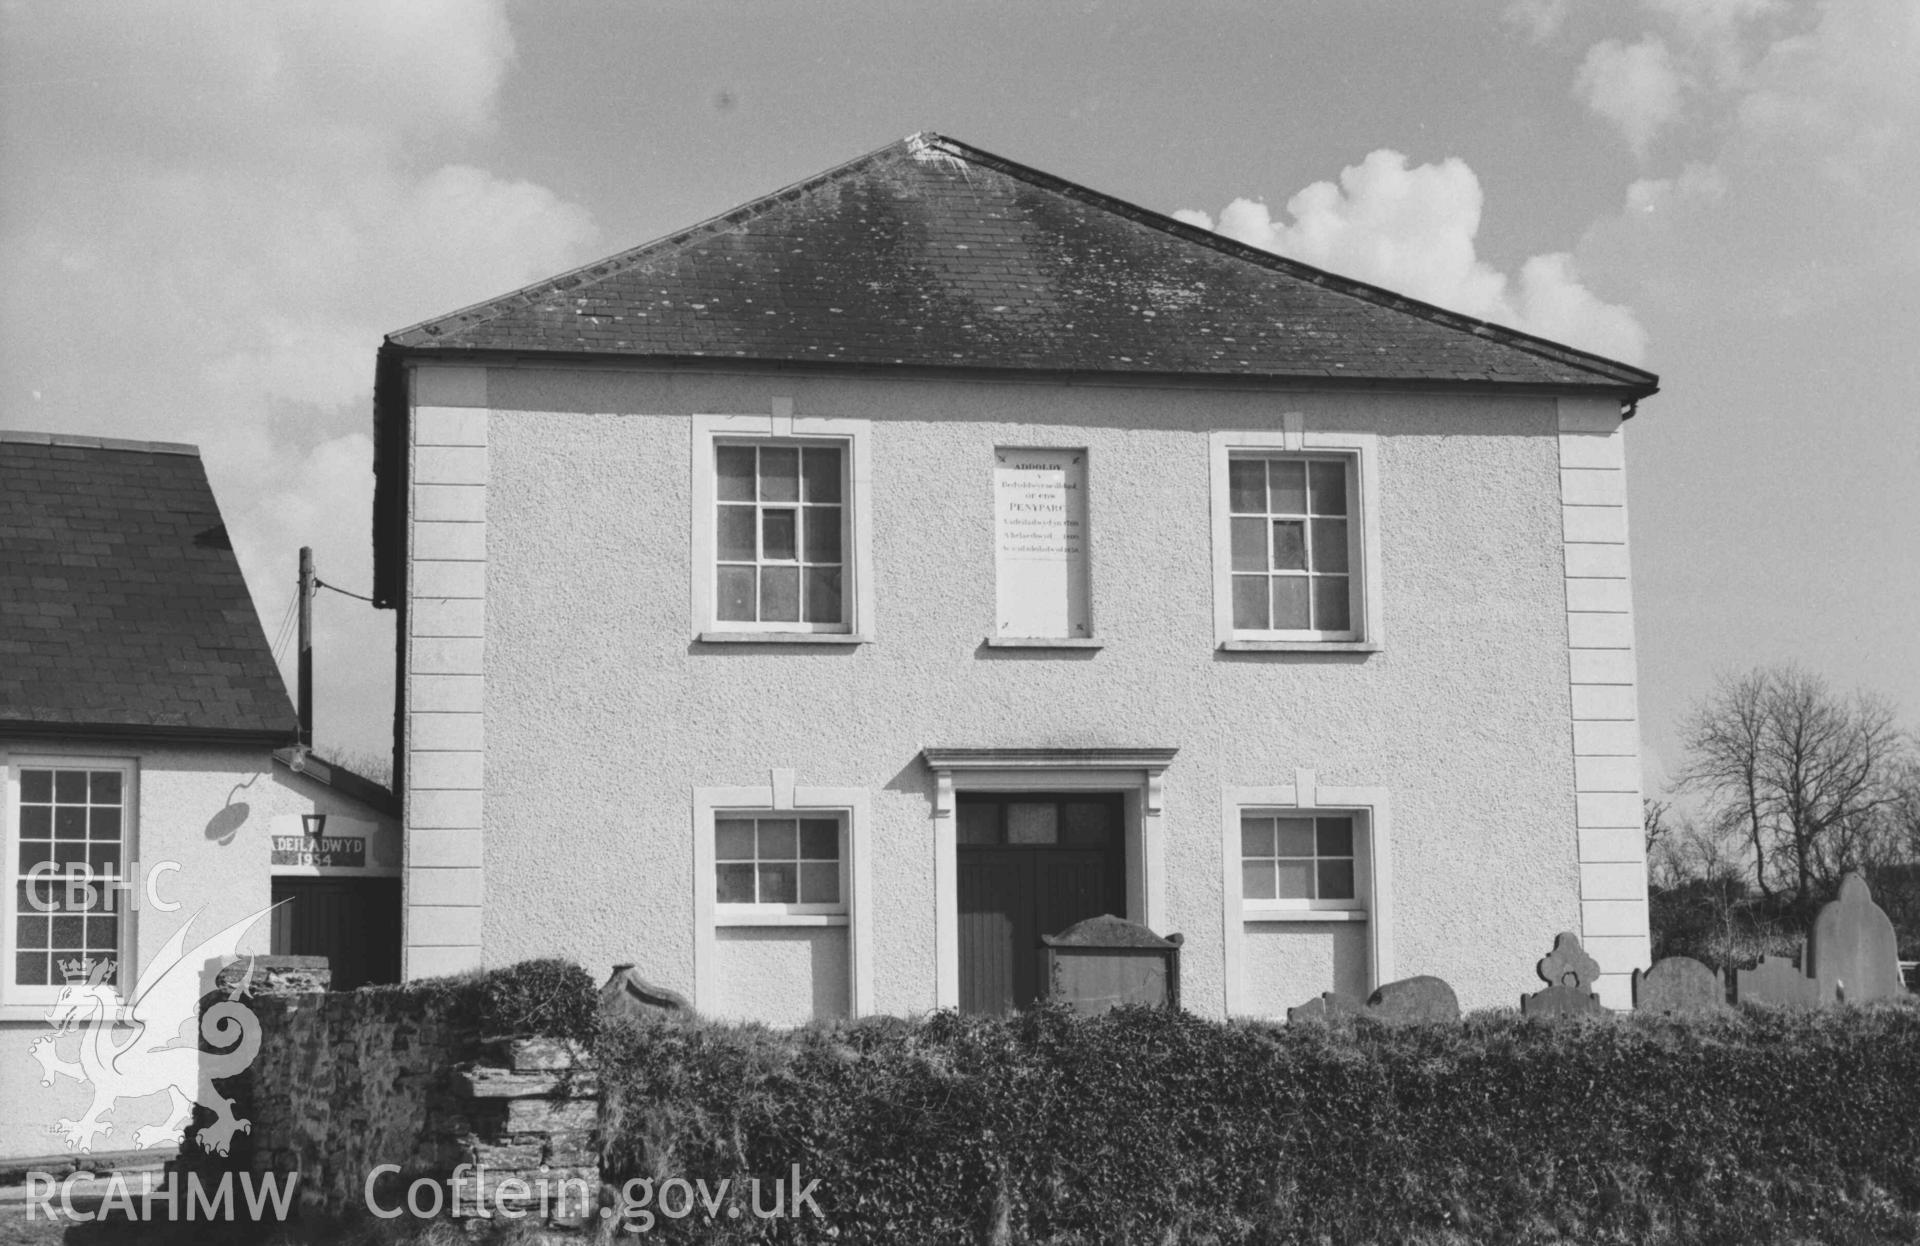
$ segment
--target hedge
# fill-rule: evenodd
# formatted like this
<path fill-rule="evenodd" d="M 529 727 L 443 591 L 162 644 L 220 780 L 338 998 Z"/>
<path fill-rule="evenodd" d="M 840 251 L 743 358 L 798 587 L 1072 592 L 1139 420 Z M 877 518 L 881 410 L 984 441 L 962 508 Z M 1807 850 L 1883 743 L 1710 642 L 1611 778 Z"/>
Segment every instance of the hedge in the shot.
<path fill-rule="evenodd" d="M 1367 1021 L 1292 1027 L 1206 1021 L 1181 1013 L 1125 1009 L 1092 1020 L 1045 1008 L 1008 1018 L 874 1019 L 781 1033 L 755 1026 L 626 1022 L 607 1027 L 598 1059 L 608 1095 L 605 1180 L 732 1179 L 817 1178 L 822 1220 L 658 1219 L 649 1236 L 670 1241 L 913 1242 L 1883 1242 L 1920 1240 L 1920 1009 L 1905 1003 L 1792 1014 L 1753 1010 L 1706 1022 L 1624 1017 L 1546 1025 L 1502 1013 L 1478 1014 L 1457 1025 L 1388 1029 Z"/>
<path fill-rule="evenodd" d="M 593 979 L 581 966 L 561 958 L 528 960 L 504 967 L 362 990 L 397 992 L 418 999 L 457 1033 L 477 1042 L 480 1038 L 542 1035 L 591 1043 L 598 1032 L 598 1004 Z"/>

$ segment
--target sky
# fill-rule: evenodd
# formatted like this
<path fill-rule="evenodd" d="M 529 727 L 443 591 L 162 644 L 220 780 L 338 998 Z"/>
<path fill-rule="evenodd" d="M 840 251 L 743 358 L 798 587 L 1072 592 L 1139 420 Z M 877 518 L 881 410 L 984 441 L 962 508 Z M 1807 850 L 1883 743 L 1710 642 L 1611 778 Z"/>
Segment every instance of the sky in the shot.
<path fill-rule="evenodd" d="M 1627 427 L 1642 727 L 1652 791 L 1682 762 L 1681 719 L 1721 673 L 1793 659 L 1842 688 L 1874 691 L 1920 724 L 1920 0 L 1494 0 L 1488 3 L 911 3 L 904 0 L 519 3 L 369 0 L 173 4 L 0 0 L 0 427 L 198 443 L 270 641 L 289 616 L 298 546 L 314 545 L 321 579 L 357 593 L 370 589 L 371 389 L 375 351 L 383 334 L 673 231 L 920 130 L 930 130 L 1309 263 L 1652 368 L 1664 386 Z M 316 604 L 316 737 L 322 751 L 384 754 L 390 746 L 392 615 L 326 592 Z"/>

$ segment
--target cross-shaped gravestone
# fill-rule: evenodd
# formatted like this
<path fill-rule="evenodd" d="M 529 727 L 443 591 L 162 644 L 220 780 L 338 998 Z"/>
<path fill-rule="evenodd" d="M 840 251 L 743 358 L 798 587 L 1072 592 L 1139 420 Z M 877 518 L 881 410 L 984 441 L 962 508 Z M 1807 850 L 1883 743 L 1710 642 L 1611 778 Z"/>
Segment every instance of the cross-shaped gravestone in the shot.
<path fill-rule="evenodd" d="M 1521 1003 L 1523 1015 L 1536 1018 L 1555 1018 L 1604 1013 L 1605 1009 L 1589 988 L 1600 972 L 1599 964 L 1584 951 L 1577 936 L 1570 932 L 1562 932 L 1557 936 L 1552 951 L 1537 964 L 1536 973 L 1548 985 L 1544 990 L 1523 997 Z"/>

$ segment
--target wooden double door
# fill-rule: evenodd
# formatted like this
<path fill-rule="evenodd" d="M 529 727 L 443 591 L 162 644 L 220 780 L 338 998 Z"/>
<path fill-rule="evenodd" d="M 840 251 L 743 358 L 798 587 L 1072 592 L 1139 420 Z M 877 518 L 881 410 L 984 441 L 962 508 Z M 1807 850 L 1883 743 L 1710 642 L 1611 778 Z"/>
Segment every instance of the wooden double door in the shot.
<path fill-rule="evenodd" d="M 1117 793 L 968 793 L 957 794 L 957 826 L 960 1007 L 963 1012 L 997 1014 L 1026 1006 L 1045 993 L 1042 935 L 1056 935 L 1080 920 L 1105 914 L 1125 915 L 1125 840 L 1122 797 Z"/>
<path fill-rule="evenodd" d="M 371 983 L 399 982 L 402 933 L 400 915 L 401 888 L 399 878 L 282 877 L 272 879 L 273 910 L 271 944 L 273 954 L 325 956 L 330 961 L 332 990 L 348 990 Z"/>

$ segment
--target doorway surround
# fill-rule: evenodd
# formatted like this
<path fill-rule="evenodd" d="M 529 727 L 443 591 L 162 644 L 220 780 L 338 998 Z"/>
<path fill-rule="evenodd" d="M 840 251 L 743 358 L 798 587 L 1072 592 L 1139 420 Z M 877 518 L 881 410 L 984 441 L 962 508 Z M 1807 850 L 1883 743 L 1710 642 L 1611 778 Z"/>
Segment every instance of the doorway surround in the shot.
<path fill-rule="evenodd" d="M 936 779 L 933 813 L 936 897 L 936 1008 L 960 1007 L 959 905 L 956 791 L 1113 792 L 1123 799 L 1127 910 L 1122 916 L 1143 923 L 1160 934 L 1167 915 L 1166 900 L 1163 775 L 1178 751 L 1174 748 L 1025 748 L 927 747 L 921 755 Z"/>

